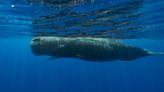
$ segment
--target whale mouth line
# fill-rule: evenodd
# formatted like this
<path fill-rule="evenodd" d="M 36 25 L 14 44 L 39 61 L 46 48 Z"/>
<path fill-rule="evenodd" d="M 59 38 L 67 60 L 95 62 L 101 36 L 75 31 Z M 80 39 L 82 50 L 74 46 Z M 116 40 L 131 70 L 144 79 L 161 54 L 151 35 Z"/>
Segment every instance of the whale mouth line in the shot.
<path fill-rule="evenodd" d="M 39 41 L 40 43 L 41 39 L 42 38 L 37 37 L 35 38 L 33 38 L 32 41 L 34 42 Z"/>

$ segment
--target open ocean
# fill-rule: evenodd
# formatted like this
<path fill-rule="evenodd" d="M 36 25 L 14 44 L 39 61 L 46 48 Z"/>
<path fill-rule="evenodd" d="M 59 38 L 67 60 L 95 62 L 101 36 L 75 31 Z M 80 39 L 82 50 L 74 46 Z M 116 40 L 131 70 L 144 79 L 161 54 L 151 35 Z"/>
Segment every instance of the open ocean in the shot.
<path fill-rule="evenodd" d="M 123 43 L 157 52 L 164 52 L 164 0 L 0 0 L 0 92 L 164 92 L 164 55 L 155 55 L 144 57 L 129 61 L 124 61 L 118 60 L 106 62 L 98 61 L 100 62 L 90 62 L 75 58 L 59 58 L 46 62 L 42 62 L 49 58 L 49 56 L 35 56 L 31 50 L 31 41 L 33 37 L 42 36 L 78 37 L 93 37 L 112 38 L 121 40 Z"/>

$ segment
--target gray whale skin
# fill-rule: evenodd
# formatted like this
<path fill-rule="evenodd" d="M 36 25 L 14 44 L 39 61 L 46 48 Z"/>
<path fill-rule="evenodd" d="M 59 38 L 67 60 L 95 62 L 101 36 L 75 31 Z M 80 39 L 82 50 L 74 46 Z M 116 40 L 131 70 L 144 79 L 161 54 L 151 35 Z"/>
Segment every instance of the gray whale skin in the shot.
<path fill-rule="evenodd" d="M 156 53 L 148 51 L 144 49 L 128 45 L 124 44 L 113 39 L 103 38 L 82 37 L 68 38 L 70 37 L 51 37 L 47 36 L 49 37 L 34 37 L 31 42 L 31 48 L 32 52 L 36 55 L 45 55 L 52 56 L 60 58 L 77 58 L 82 59 L 88 61 L 108 61 L 119 60 L 128 61 L 136 59 L 142 57 L 152 55 L 163 55 L 163 53 Z"/>

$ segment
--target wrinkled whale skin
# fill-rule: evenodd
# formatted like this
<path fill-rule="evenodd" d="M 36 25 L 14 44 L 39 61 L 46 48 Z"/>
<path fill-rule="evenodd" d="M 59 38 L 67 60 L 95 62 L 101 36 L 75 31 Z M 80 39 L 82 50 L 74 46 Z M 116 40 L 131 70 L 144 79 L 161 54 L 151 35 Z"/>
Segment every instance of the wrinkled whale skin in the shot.
<path fill-rule="evenodd" d="M 45 55 L 57 57 L 62 58 L 77 58 L 90 61 L 107 61 L 120 60 L 127 61 L 136 59 L 142 57 L 147 56 L 152 54 L 150 52 L 140 48 L 124 44 L 114 39 L 102 38 L 83 37 L 77 37 L 73 38 L 65 37 L 35 37 L 32 39 L 31 46 L 32 52 L 36 55 Z"/>

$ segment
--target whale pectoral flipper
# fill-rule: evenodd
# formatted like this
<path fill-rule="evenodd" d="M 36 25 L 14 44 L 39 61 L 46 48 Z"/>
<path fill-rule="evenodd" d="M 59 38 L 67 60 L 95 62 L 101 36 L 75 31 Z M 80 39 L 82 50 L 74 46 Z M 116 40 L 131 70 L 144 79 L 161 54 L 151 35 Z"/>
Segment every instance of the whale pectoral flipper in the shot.
<path fill-rule="evenodd" d="M 58 57 L 56 57 L 50 56 L 50 57 L 43 61 L 41 62 L 44 63 L 45 63 L 53 61 L 58 59 Z"/>

